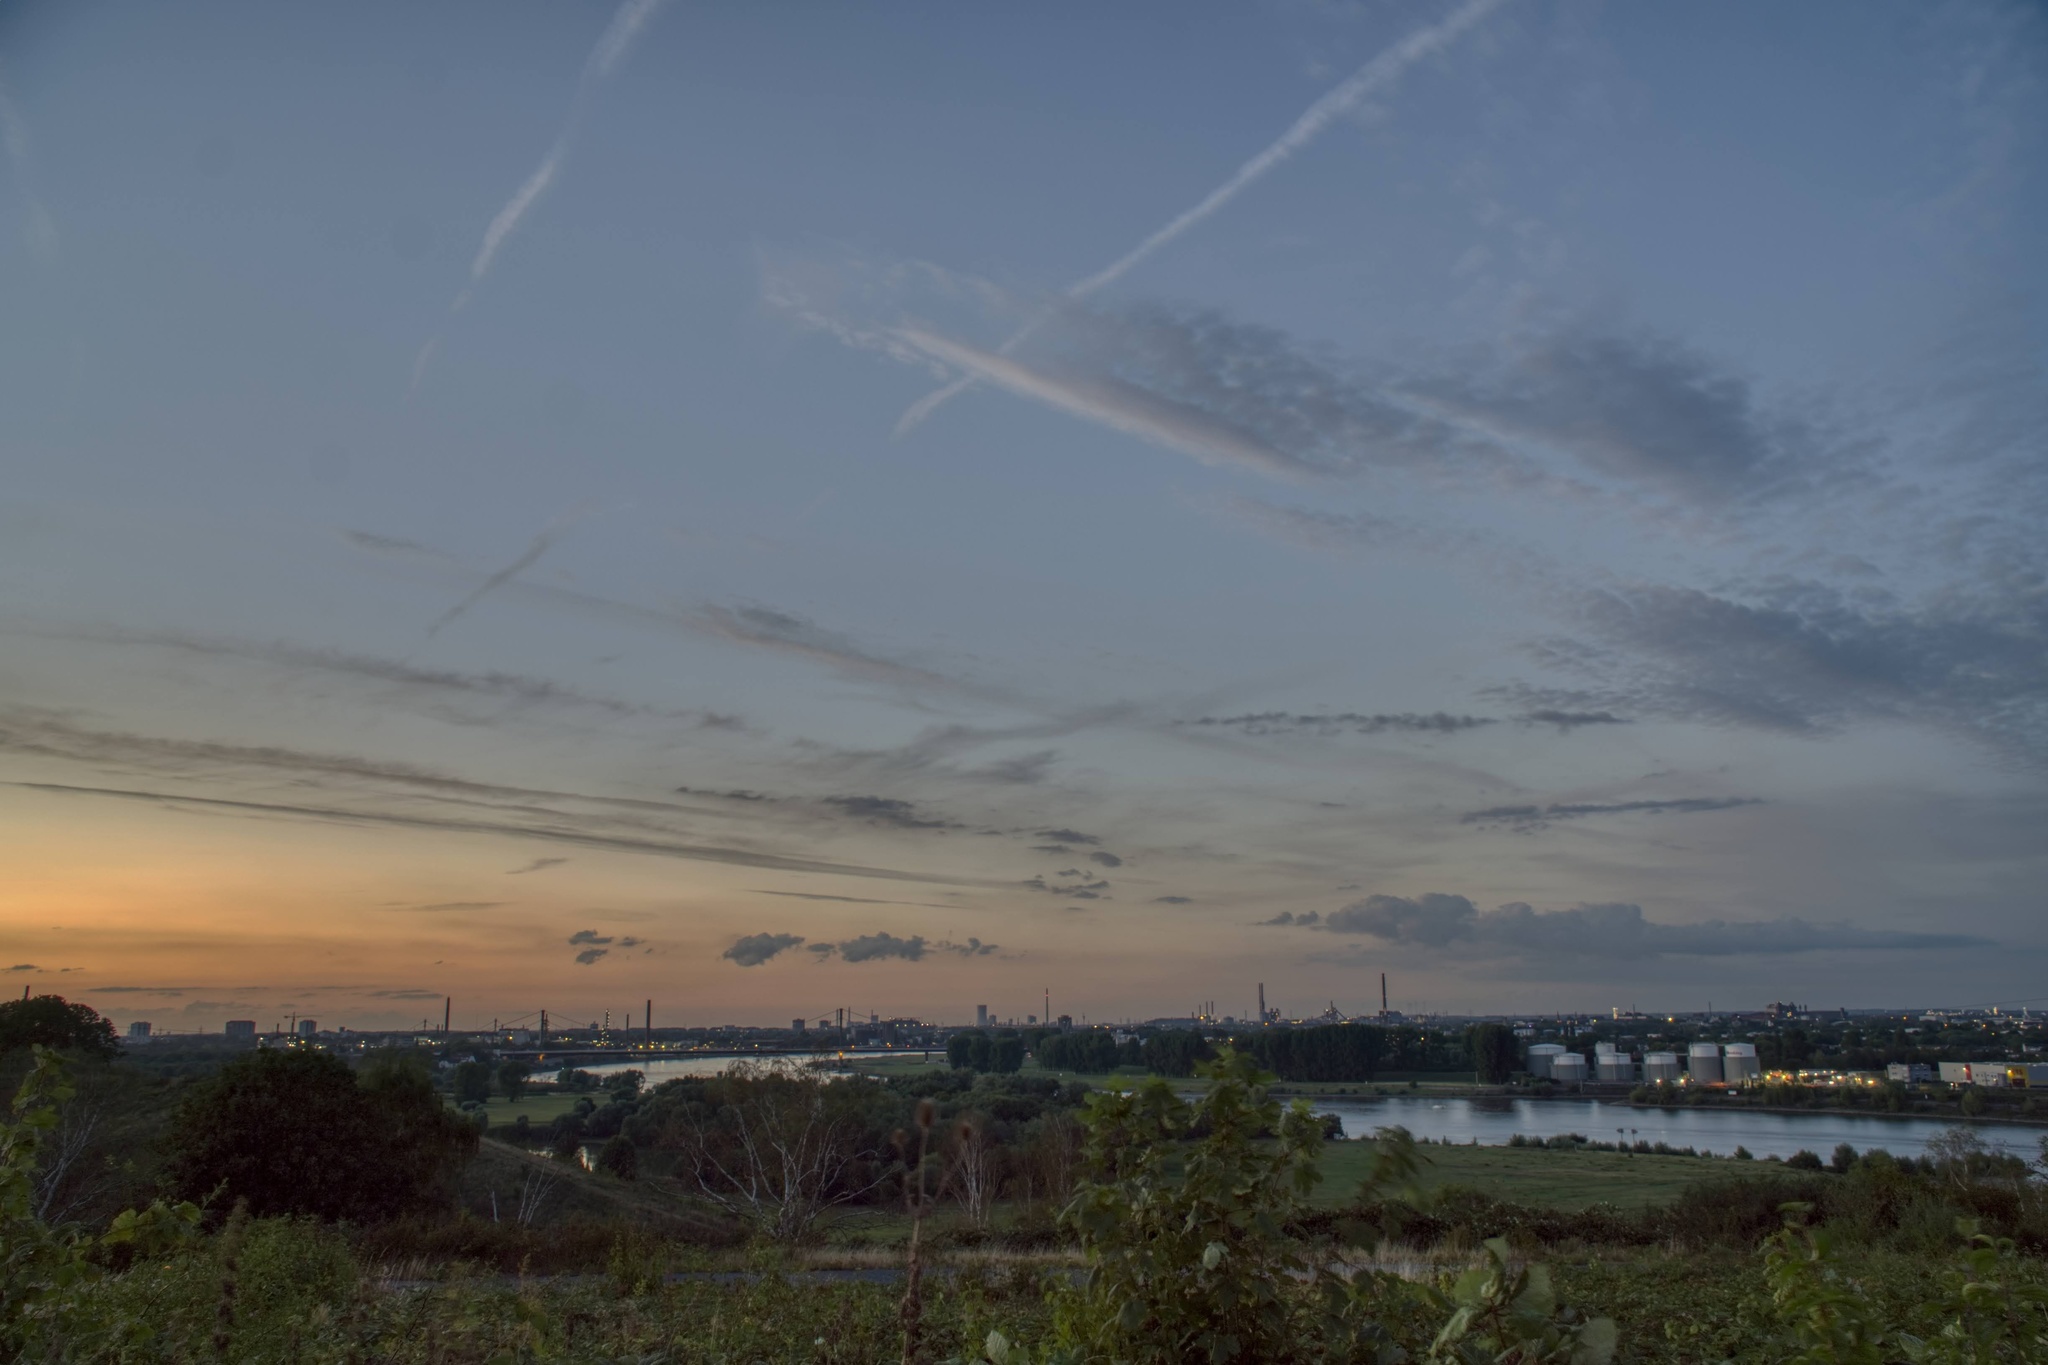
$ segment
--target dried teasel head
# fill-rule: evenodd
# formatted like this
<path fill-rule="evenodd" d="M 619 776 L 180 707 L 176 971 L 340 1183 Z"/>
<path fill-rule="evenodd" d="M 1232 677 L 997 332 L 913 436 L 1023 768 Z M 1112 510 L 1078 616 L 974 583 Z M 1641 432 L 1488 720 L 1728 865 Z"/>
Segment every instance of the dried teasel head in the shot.
<path fill-rule="evenodd" d="M 907 1152 L 910 1144 L 910 1135 L 906 1130 L 899 1128 L 892 1133 L 891 1143 L 901 1152 Z"/>
<path fill-rule="evenodd" d="M 975 1127 L 971 1120 L 963 1117 L 956 1126 L 956 1137 L 963 1142 L 972 1140 L 975 1134 Z"/>
<path fill-rule="evenodd" d="M 916 1113 L 917 1126 L 923 1130 L 928 1130 L 933 1126 L 936 1116 L 936 1106 L 930 1098 L 926 1098 L 919 1101 Z"/>

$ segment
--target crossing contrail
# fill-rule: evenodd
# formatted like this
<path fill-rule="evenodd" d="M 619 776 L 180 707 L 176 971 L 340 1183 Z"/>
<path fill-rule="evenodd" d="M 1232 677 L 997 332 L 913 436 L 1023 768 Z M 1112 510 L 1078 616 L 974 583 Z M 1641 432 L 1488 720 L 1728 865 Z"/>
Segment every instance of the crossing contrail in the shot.
<path fill-rule="evenodd" d="M 1306 147 L 1330 124 L 1371 95 L 1391 84 L 1410 66 L 1452 44 L 1507 0 L 1468 0 L 1443 21 L 1409 35 L 1374 58 L 1311 105 L 1281 137 L 1246 162 L 1222 184 L 1103 269 L 1072 284 L 1060 295 L 1063 302 L 1079 301 L 1118 280 L 1151 255 L 1227 205 L 1253 183 Z M 915 402 L 900 418 L 895 431 L 899 437 L 918 425 L 952 397 L 977 383 L 982 376 L 970 372 Z M 1030 336 L 1053 314 L 1049 308 L 1030 319 L 998 349 L 1006 355 Z"/>
<path fill-rule="evenodd" d="M 539 164 L 489 223 L 470 269 L 470 277 L 449 308 L 450 316 L 464 309 L 488 273 L 501 247 L 550 189 L 568 158 L 590 90 L 612 73 L 664 0 L 624 0 L 587 56 L 565 123 Z M 423 344 L 412 367 L 411 390 L 416 390 L 442 341 L 438 333 Z"/>

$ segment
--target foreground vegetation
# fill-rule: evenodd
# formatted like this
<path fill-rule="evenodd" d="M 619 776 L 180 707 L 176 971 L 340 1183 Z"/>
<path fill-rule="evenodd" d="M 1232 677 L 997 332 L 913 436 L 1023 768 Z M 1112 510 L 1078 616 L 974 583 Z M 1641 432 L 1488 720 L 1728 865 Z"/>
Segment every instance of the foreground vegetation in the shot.
<path fill-rule="evenodd" d="M 77 1106 L 124 1090 L 101 1074 L 107 1055 L 37 1048 L 11 1060 L 19 1082 L 0 1142 L 0 1358 L 63 1361 L 987 1361 L 992 1365 L 1143 1361 L 2016 1361 L 2048 1359 L 2048 1196 L 2026 1164 L 1985 1152 L 1961 1129 L 1924 1162 L 1843 1150 L 1793 1166 L 1554 1142 L 1502 1148 L 1430 1146 L 1388 1129 L 1371 1142 L 1332 1142 L 1305 1101 L 1284 1108 L 1254 1057 L 1225 1051 L 1189 1095 L 1162 1081 L 1102 1093 L 1029 1076 L 939 1070 L 889 1081 L 746 1072 L 644 1088 L 634 1077 L 567 1087 L 546 1107 L 512 1086 L 523 1129 L 477 1103 L 459 1120 L 403 1055 L 349 1069 L 315 1054 L 255 1054 L 171 1091 L 145 1088 L 159 1123 L 122 1122 L 125 1153 L 93 1156 Z M 308 1170 L 343 1160 L 371 1194 Z M 116 1190 L 142 1194 L 119 1216 L 94 1213 Z"/>

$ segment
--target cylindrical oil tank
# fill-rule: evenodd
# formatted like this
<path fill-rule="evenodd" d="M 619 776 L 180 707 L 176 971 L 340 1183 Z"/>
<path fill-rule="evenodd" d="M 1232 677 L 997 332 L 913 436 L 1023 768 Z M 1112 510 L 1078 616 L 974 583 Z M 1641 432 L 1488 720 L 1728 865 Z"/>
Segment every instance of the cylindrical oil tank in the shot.
<path fill-rule="evenodd" d="M 1697 1042 L 1690 1045 L 1688 1053 L 1688 1069 L 1691 1077 L 1696 1083 L 1715 1083 L 1723 1080 L 1720 1045 L 1714 1043 Z"/>
<path fill-rule="evenodd" d="M 1755 1046 L 1748 1043 L 1730 1043 L 1725 1046 L 1723 1061 L 1723 1076 L 1726 1082 L 1733 1086 L 1760 1080 L 1760 1066 Z"/>
<path fill-rule="evenodd" d="M 1678 1055 L 1671 1052 L 1653 1052 L 1646 1055 L 1644 1061 L 1644 1080 L 1648 1083 L 1662 1083 L 1677 1084 L 1683 1075 Z"/>
<path fill-rule="evenodd" d="M 1585 1058 L 1580 1054 L 1565 1052 L 1552 1058 L 1550 1073 L 1552 1079 L 1561 1084 L 1581 1084 L 1587 1079 L 1588 1070 Z"/>
<path fill-rule="evenodd" d="M 1633 1083 L 1637 1077 L 1634 1059 L 1630 1054 L 1609 1051 L 1596 1054 L 1597 1077 L 1600 1081 L 1610 1083 Z"/>
<path fill-rule="evenodd" d="M 1545 1043 L 1532 1045 L 1527 1050 L 1527 1069 L 1532 1076 L 1540 1078 L 1548 1078 L 1552 1076 L 1552 1064 L 1557 1057 L 1565 1053 L 1565 1048 L 1558 1044 Z"/>

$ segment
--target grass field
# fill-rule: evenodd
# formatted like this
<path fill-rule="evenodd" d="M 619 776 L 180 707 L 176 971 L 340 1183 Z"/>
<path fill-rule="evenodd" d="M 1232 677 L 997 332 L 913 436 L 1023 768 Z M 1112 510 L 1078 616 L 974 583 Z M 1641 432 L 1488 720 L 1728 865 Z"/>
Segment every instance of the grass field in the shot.
<path fill-rule="evenodd" d="M 1429 1163 L 1416 1183 L 1425 1192 L 1453 1184 L 1473 1188 L 1495 1198 L 1533 1206 L 1578 1210 L 1600 1202 L 1631 1209 L 1667 1203 L 1688 1185 L 1708 1180 L 1733 1178 L 1777 1169 L 1764 1164 L 1705 1158 L 1494 1146 L 1431 1146 L 1419 1148 Z M 1366 1141 L 1333 1142 L 1324 1147 L 1323 1181 L 1316 1189 L 1314 1203 L 1336 1207 L 1351 1200 L 1372 1159 L 1374 1144 Z"/>

